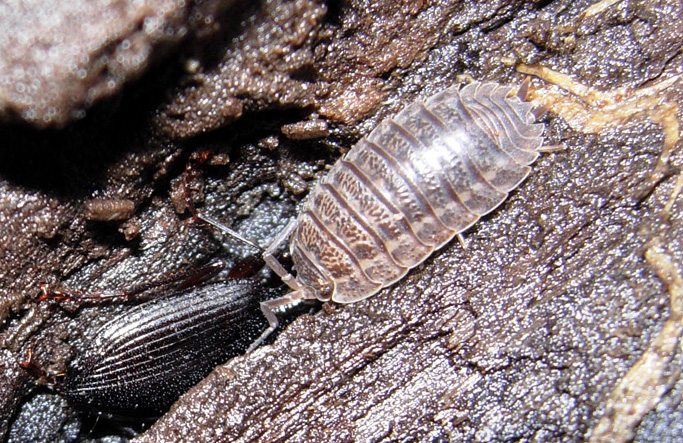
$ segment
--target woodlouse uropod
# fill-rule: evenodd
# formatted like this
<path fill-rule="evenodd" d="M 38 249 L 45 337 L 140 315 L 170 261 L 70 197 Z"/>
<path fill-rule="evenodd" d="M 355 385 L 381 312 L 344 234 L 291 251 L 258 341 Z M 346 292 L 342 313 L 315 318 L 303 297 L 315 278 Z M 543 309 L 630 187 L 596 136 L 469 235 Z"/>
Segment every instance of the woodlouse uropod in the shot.
<path fill-rule="evenodd" d="M 276 311 L 306 299 L 349 303 L 365 299 L 402 278 L 406 273 L 503 202 L 511 191 L 527 177 L 531 165 L 543 150 L 543 125 L 535 122 L 543 111 L 527 101 L 528 79 L 514 92 L 514 88 L 490 82 L 475 82 L 460 88 L 455 86 L 408 106 L 396 115 L 382 122 L 338 161 L 312 191 L 299 214 L 264 253 L 264 260 L 293 291 L 282 297 L 260 303 L 270 326 L 251 349 L 257 346 L 277 325 Z M 297 276 L 288 273 L 273 256 L 274 249 L 291 237 L 290 250 Z M 210 217 L 199 215 L 202 219 L 231 234 L 231 230 Z"/>

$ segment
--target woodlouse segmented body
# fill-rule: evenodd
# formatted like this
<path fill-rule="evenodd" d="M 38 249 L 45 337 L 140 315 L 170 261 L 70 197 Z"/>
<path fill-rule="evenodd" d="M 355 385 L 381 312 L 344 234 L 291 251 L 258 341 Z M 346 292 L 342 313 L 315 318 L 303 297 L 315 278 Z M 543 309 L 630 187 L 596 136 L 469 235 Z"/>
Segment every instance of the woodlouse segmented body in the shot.
<path fill-rule="evenodd" d="M 283 297 L 261 303 L 262 309 L 271 326 L 251 348 L 257 346 L 277 325 L 276 310 L 304 299 L 349 303 L 364 299 L 401 279 L 407 272 L 502 203 L 530 172 L 530 167 L 543 149 L 543 125 L 535 123 L 539 110 L 526 100 L 527 81 L 514 96 L 512 87 L 476 82 L 461 88 L 453 87 L 410 105 L 394 117 L 384 121 L 337 162 L 311 193 L 300 214 L 264 253 L 265 261 L 293 291 Z M 273 256 L 274 248 L 291 236 L 290 249 L 297 276 L 290 275 Z M 208 217 L 201 217 L 232 235 L 236 234 Z"/>
<path fill-rule="evenodd" d="M 531 103 L 510 95 L 512 88 L 492 83 L 472 83 L 460 89 L 453 87 L 409 106 L 394 117 L 386 120 L 352 148 L 331 170 L 314 190 L 299 216 L 289 244 L 297 272 L 298 289 L 302 297 L 346 303 L 364 299 L 402 278 L 409 270 L 422 262 L 432 253 L 502 203 L 527 175 L 542 146 L 543 125 L 536 123 Z"/>

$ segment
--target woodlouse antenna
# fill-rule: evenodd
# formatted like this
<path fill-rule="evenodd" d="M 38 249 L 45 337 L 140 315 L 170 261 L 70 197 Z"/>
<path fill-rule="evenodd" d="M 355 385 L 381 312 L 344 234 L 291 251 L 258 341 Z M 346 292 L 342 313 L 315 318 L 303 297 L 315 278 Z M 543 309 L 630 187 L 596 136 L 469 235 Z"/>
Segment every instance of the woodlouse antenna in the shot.
<path fill-rule="evenodd" d="M 261 251 L 263 260 L 269 267 L 293 292 L 274 300 L 265 301 L 260 303 L 262 311 L 270 325 L 254 343 L 249 347 L 248 352 L 256 348 L 273 332 L 277 329 L 279 322 L 276 313 L 297 305 L 306 298 L 315 299 L 313 295 L 308 293 L 303 285 L 299 283 L 295 277 L 282 266 L 275 256 L 275 252 L 288 241 L 297 226 L 297 219 L 291 219 L 288 223 L 267 246 L 265 250 L 255 243 L 247 239 L 232 229 L 213 218 L 204 214 L 198 213 L 199 219 L 204 221 L 230 236 Z"/>
<path fill-rule="evenodd" d="M 297 220 L 292 218 L 264 250 L 262 247 L 216 219 L 197 210 L 191 198 L 187 177 L 192 168 L 189 163 L 186 169 L 186 173 L 183 177 L 183 186 L 186 205 L 194 220 L 201 221 L 212 226 L 227 235 L 258 250 L 261 255 L 261 259 L 271 268 L 292 291 L 284 297 L 269 301 L 261 302 L 261 310 L 268 321 L 269 326 L 249 348 L 248 352 L 259 346 L 271 333 L 277 329 L 279 323 L 276 313 L 299 303 L 305 298 L 313 298 L 297 280 L 294 276 L 281 265 L 275 256 L 275 252 L 286 243 L 297 225 Z M 229 272 L 228 278 L 238 278 L 247 275 L 253 275 L 259 263 L 249 259 L 239 263 Z"/>
<path fill-rule="evenodd" d="M 197 218 L 213 226 L 218 229 L 222 232 L 232 237 L 241 242 L 253 247 L 262 252 L 264 252 L 262 248 L 259 245 L 243 236 L 237 232 L 226 225 L 211 217 L 203 213 L 195 212 Z"/>
<path fill-rule="evenodd" d="M 263 250 L 259 245 L 243 236 L 234 230 L 210 216 L 199 212 L 196 208 L 192 199 L 190 192 L 188 180 L 188 176 L 194 172 L 196 165 L 205 163 L 208 158 L 208 151 L 203 151 L 196 158 L 192 157 L 187 163 L 182 183 L 183 191 L 186 207 L 192 216 L 193 220 L 203 222 L 212 226 L 224 233 L 234 238 L 239 241 L 257 249 L 262 254 Z"/>

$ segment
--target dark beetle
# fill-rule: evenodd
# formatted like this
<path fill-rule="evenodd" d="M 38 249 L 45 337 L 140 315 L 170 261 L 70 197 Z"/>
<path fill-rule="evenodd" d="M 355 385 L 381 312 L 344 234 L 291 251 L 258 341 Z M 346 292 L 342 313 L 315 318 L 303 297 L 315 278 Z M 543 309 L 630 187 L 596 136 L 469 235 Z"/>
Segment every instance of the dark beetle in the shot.
<path fill-rule="evenodd" d="M 258 304 L 268 292 L 249 279 L 225 281 L 192 288 L 179 293 L 142 303 L 104 324 L 94 333 L 93 337 L 70 363 L 63 378 L 56 387 L 71 403 L 96 410 L 125 416 L 150 417 L 162 413 L 182 394 L 203 378 L 216 366 L 237 355 L 242 354 L 265 326 Z"/>

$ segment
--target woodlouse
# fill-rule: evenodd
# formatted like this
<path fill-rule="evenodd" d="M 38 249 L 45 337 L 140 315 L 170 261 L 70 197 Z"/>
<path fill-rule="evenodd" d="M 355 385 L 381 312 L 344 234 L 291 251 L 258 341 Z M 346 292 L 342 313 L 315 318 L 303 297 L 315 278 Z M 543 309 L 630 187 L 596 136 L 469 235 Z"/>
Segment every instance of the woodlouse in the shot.
<path fill-rule="evenodd" d="M 460 88 L 452 87 L 407 107 L 395 116 L 384 121 L 337 162 L 311 193 L 299 214 L 264 253 L 264 259 L 293 291 L 283 297 L 261 303 L 262 309 L 270 324 L 262 339 L 275 329 L 277 321 L 274 311 L 306 299 L 349 303 L 365 299 L 402 278 L 406 273 L 503 202 L 511 191 L 527 177 L 531 165 L 543 150 L 543 125 L 535 122 L 543 111 L 527 101 L 528 79 L 513 95 L 513 88 L 490 82 L 476 82 Z M 297 276 L 290 275 L 274 258 L 273 250 L 291 236 L 290 249 Z M 230 229 L 201 214 L 204 220 L 229 233 Z"/>

